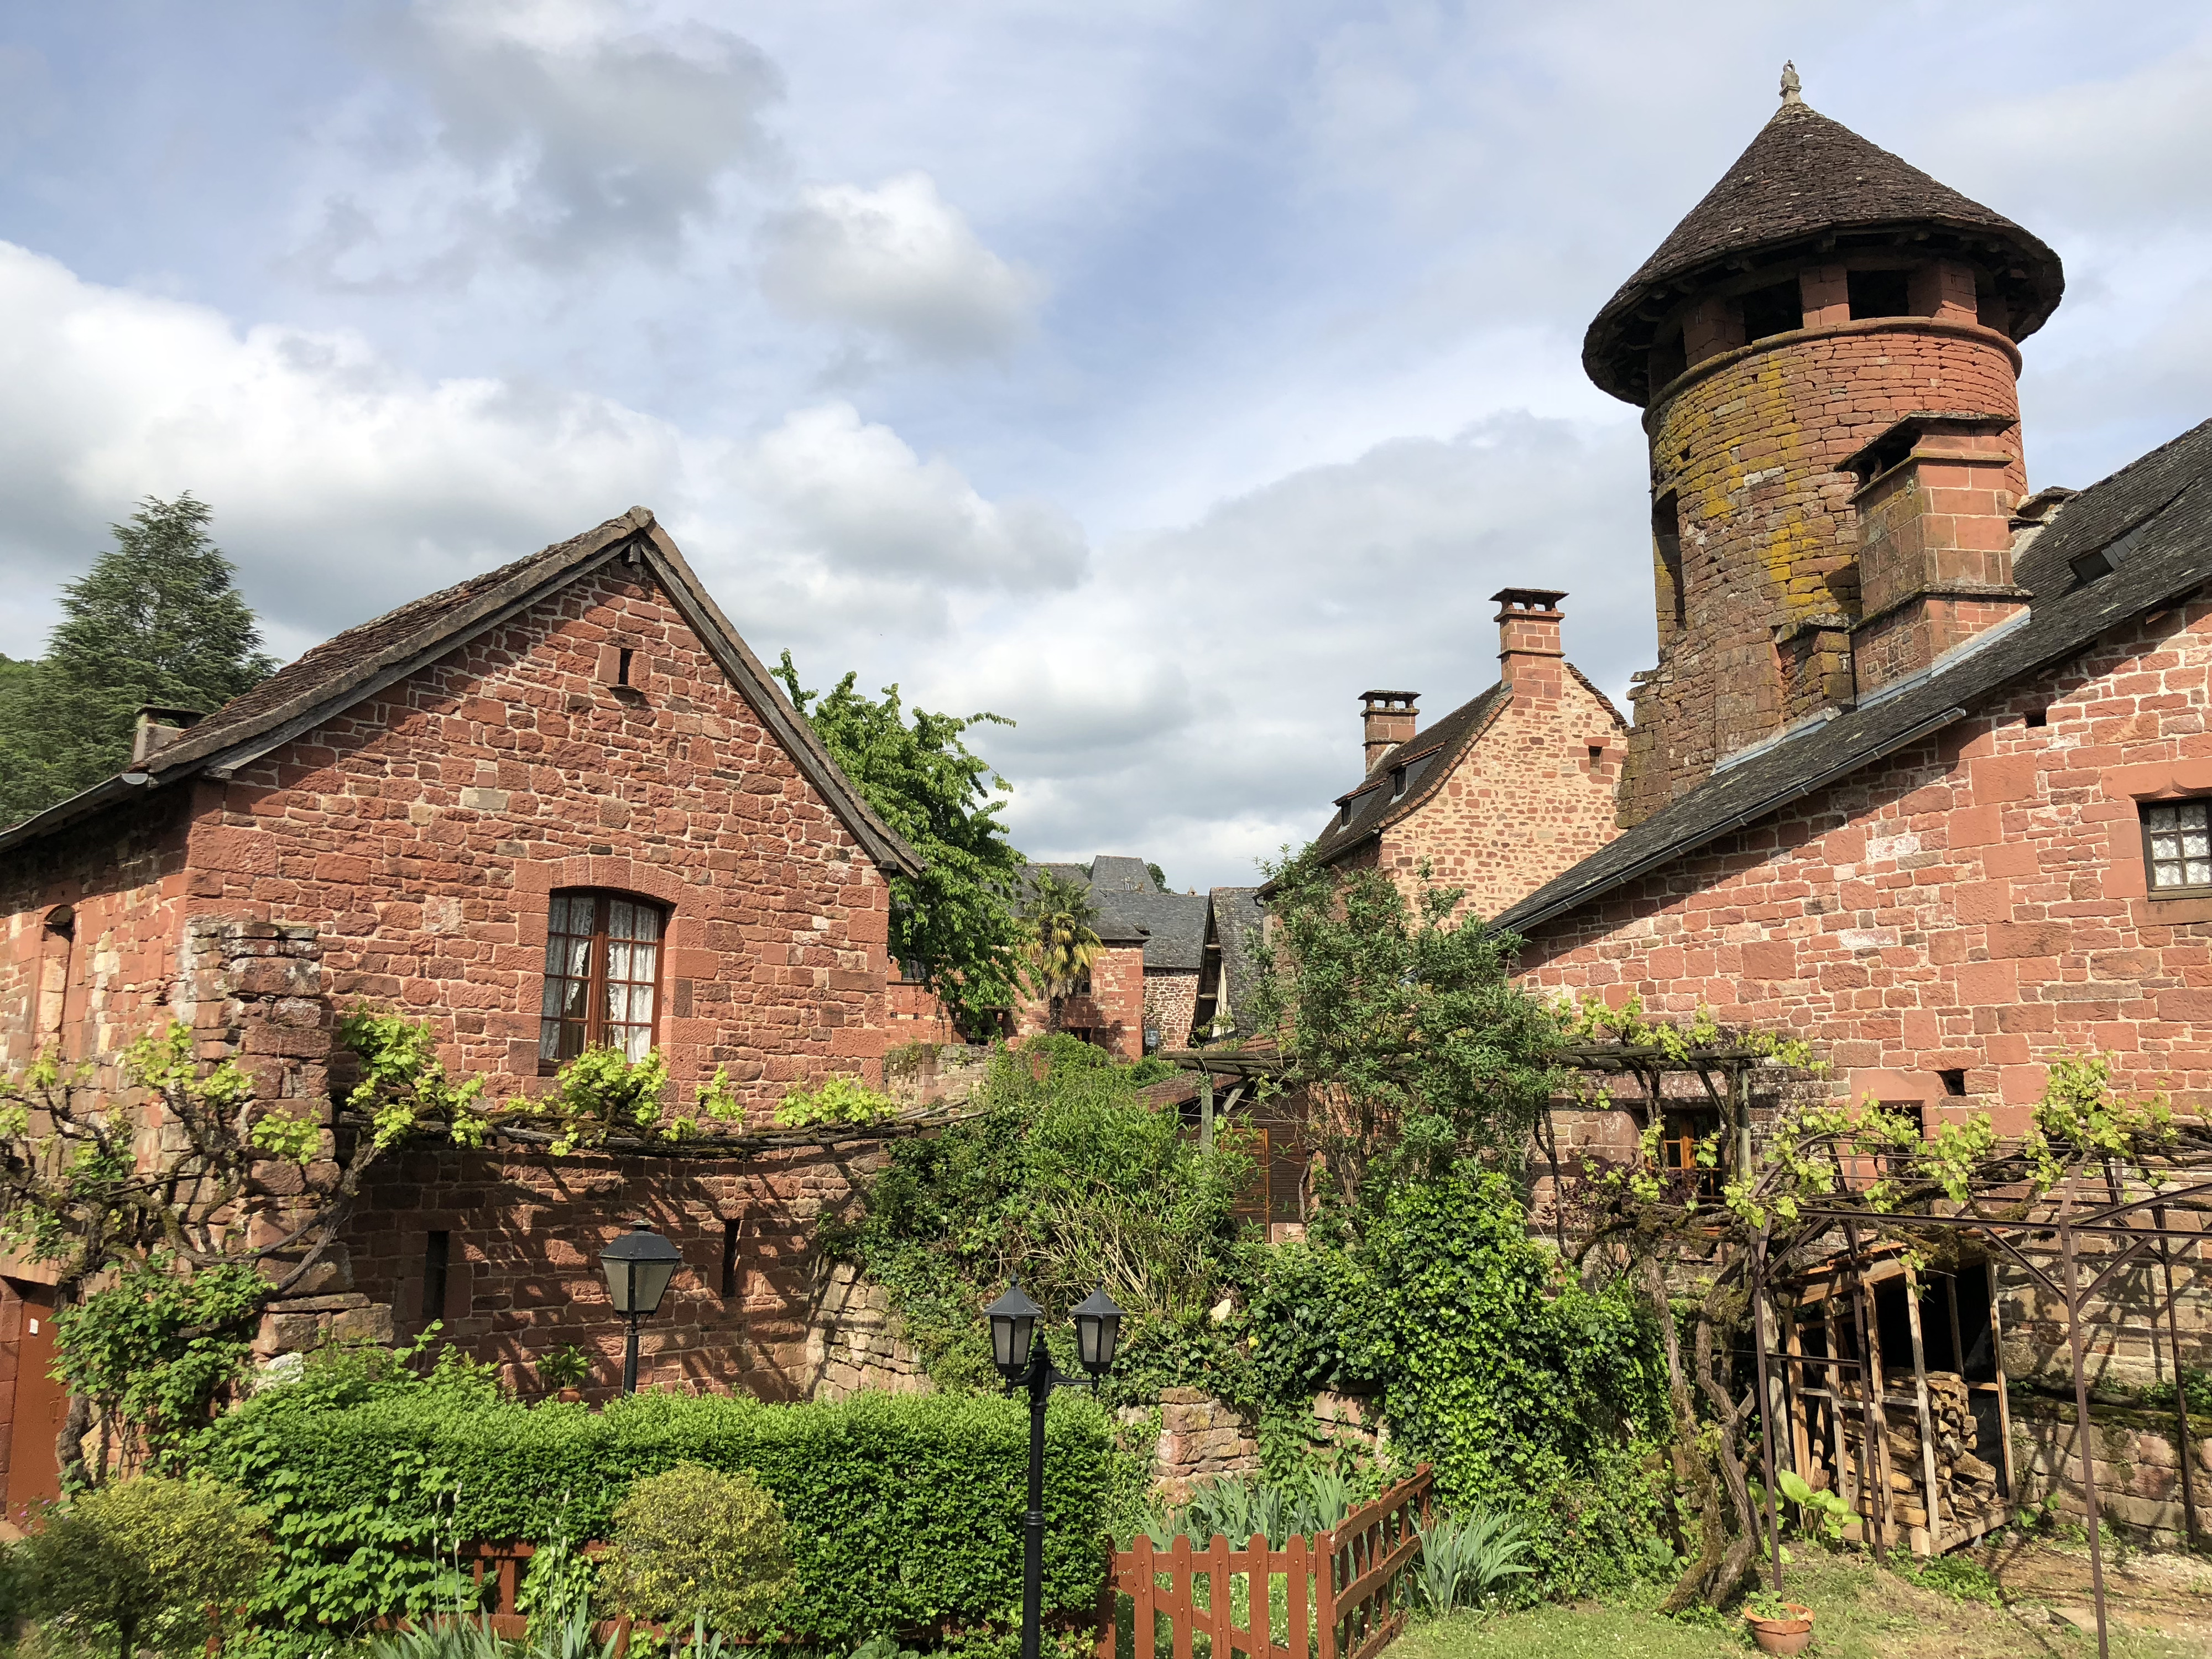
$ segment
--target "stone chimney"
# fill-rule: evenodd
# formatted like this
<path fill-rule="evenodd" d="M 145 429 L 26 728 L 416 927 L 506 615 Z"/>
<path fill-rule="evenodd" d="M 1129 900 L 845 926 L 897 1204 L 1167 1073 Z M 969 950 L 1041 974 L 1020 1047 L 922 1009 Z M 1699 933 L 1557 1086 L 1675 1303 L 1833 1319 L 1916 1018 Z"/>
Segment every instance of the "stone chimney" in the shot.
<path fill-rule="evenodd" d="M 1517 699 L 1557 702 L 1563 694 L 1562 615 L 1557 602 L 1566 596 L 1563 591 L 1509 587 L 1491 596 L 1501 607 L 1495 618 L 1499 624 L 1501 680 Z"/>
<path fill-rule="evenodd" d="M 1976 635 L 2025 611 L 2031 595 L 2014 583 L 2011 517 L 2019 496 L 2020 463 L 2015 416 L 1926 411 L 1906 416 L 1843 463 L 1859 482 L 1851 501 L 1859 523 L 1860 618 L 1851 632 L 1852 665 L 1858 698 L 1929 668 L 1936 659 Z"/>
<path fill-rule="evenodd" d="M 176 741 L 185 732 L 205 717 L 202 711 L 148 704 L 138 707 L 134 729 L 131 761 L 133 767 L 143 765 L 149 757 Z"/>
<path fill-rule="evenodd" d="M 1371 773 L 1381 758 L 1391 749 L 1411 739 L 1416 732 L 1418 692 L 1376 690 L 1362 692 L 1364 744 L 1365 772 Z"/>

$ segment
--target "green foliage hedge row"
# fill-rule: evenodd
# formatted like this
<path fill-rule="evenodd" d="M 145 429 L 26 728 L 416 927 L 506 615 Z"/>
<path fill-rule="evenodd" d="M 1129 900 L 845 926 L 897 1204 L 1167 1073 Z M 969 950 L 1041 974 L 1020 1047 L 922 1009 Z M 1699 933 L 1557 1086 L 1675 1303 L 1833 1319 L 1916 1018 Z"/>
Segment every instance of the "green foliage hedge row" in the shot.
<path fill-rule="evenodd" d="M 605 1538 L 634 1483 L 684 1462 L 753 1474 L 782 1507 L 797 1579 L 779 1623 L 788 1634 L 814 1643 L 850 1642 L 881 1632 L 997 1626 L 1018 1619 L 1027 1452 L 1027 1403 L 994 1395 L 863 1396 L 845 1403 L 775 1406 L 742 1398 L 642 1395 L 598 1412 L 555 1403 L 526 1406 L 471 1386 L 416 1385 L 350 1405 L 311 1389 L 276 1390 L 223 1419 L 202 1439 L 197 1461 L 268 1510 L 280 1559 L 263 1581 L 258 1622 L 297 1632 L 356 1628 L 377 1616 L 449 1606 L 455 1541 Z M 1109 1418 L 1093 1401 L 1060 1395 L 1048 1414 L 1044 1605 L 1048 1612 L 1085 1616 L 1093 1607 L 1103 1570 L 1105 1506 L 1118 1479 Z"/>

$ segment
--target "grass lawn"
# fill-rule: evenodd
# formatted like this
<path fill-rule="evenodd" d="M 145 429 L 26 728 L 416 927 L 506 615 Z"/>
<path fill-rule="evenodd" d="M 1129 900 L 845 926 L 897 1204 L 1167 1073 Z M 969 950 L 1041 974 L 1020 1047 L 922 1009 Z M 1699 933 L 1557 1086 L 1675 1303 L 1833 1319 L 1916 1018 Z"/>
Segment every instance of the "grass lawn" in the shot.
<path fill-rule="evenodd" d="M 2002 1607 L 1959 1600 L 1917 1587 L 1861 1560 L 1844 1557 L 1802 1564 L 1790 1570 L 1789 1597 L 1815 1610 L 1814 1654 L 1823 1659 L 2081 1659 L 2096 1652 L 2094 1636 L 2055 1622 L 2043 1602 L 2021 1601 Z M 1490 1616 L 1462 1612 L 1443 1620 L 1418 1622 L 1389 1650 L 1389 1659 L 1714 1659 L 1757 1651 L 1738 1620 L 1724 1630 L 1674 1620 L 1656 1613 L 1656 1593 L 1641 1606 L 1585 1604 Z M 2169 1637 L 2119 1624 L 2111 1632 L 2114 1659 L 2203 1659 L 2209 1648 L 2202 1637 Z M 2116 1620 L 2127 1620 L 2128 1607 L 2114 1603 Z"/>

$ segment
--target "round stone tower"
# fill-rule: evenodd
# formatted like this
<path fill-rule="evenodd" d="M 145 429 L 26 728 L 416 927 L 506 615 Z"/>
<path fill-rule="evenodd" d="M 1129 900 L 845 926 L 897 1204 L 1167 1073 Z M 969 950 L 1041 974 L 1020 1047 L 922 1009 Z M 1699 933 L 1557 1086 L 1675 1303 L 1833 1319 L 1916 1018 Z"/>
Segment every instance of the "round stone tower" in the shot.
<path fill-rule="evenodd" d="M 2016 397 L 2017 343 L 2046 320 L 2063 291 L 2059 258 L 2036 237 L 1811 109 L 1785 70 L 1782 106 L 1728 173 L 1601 311 L 1587 332 L 1583 362 L 1600 388 L 1643 407 L 1650 446 L 1659 665 L 1636 678 L 1635 721 L 1619 801 L 1624 827 L 1648 817 L 1741 754 L 1799 723 L 1851 705 L 1989 626 L 2024 598 L 2012 584 L 2006 519 L 2027 490 Z"/>

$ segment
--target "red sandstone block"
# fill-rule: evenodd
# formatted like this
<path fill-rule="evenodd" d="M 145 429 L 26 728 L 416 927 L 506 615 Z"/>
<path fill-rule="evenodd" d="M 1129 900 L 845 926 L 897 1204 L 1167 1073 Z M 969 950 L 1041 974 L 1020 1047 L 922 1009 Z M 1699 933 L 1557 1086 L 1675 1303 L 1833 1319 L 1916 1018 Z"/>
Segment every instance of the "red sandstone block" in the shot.
<path fill-rule="evenodd" d="M 2008 1004 L 2014 999 L 2017 983 L 2017 964 L 2010 960 L 1992 962 L 1960 963 L 1954 976 L 1960 1001 L 1968 1006 Z"/>
<path fill-rule="evenodd" d="M 2047 1068 L 2040 1065 L 2004 1065 L 1999 1068 L 1999 1088 L 2002 1099 L 2008 1105 L 2031 1106 L 2041 1099 L 2047 1084 Z"/>

